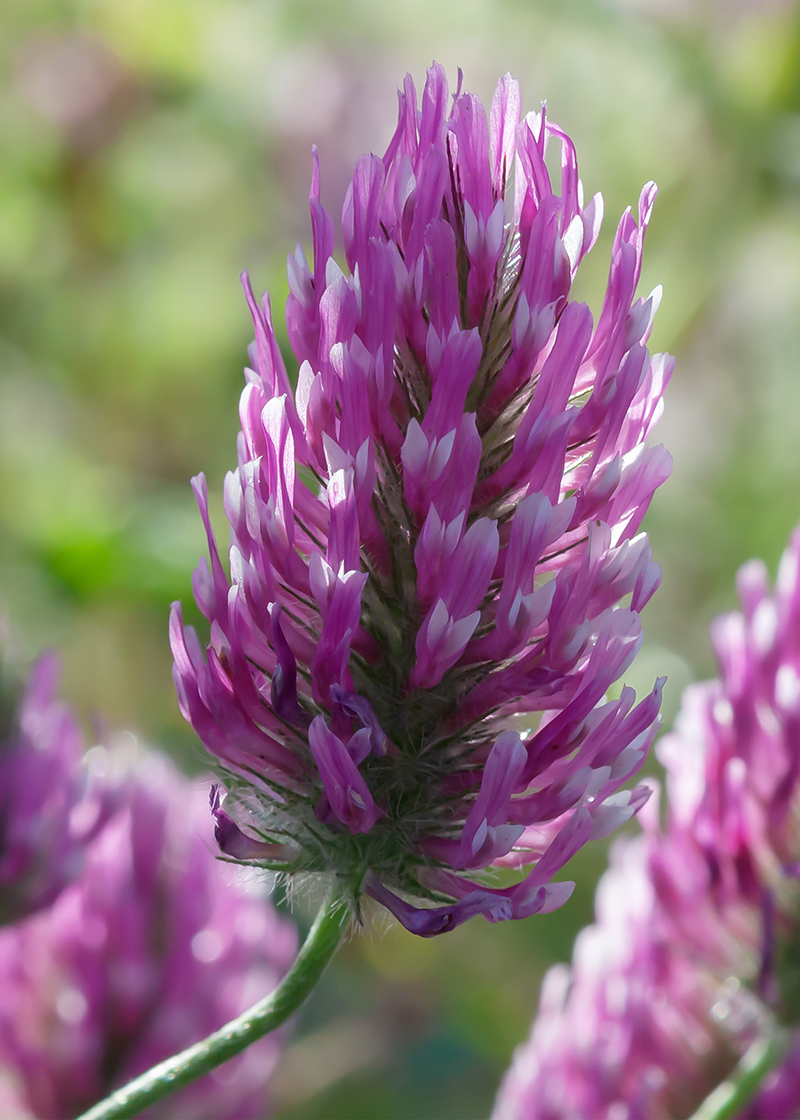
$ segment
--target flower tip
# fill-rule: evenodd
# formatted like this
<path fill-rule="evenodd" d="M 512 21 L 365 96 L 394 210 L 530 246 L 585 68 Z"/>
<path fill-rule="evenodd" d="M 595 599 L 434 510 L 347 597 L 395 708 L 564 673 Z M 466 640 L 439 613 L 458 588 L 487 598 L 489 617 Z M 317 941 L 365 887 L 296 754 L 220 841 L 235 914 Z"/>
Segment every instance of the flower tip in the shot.
<path fill-rule="evenodd" d="M 208 489 L 207 486 L 207 480 L 205 475 L 202 471 L 192 477 L 190 481 L 192 489 L 199 503 L 200 501 L 207 502 Z"/>

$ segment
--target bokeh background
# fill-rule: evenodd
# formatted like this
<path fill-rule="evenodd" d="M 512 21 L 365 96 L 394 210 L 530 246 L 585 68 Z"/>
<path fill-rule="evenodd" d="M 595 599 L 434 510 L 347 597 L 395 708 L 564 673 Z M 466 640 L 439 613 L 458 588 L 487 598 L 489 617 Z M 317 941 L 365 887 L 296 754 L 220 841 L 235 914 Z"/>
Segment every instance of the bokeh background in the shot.
<path fill-rule="evenodd" d="M 351 164 L 362 150 L 382 151 L 394 125 L 396 87 L 409 69 L 420 86 L 433 57 L 486 99 L 507 69 L 520 79 L 527 109 L 547 98 L 550 114 L 576 140 L 586 192 L 604 191 L 607 227 L 584 267 L 579 290 L 598 310 L 616 218 L 651 177 L 661 190 L 647 245 L 642 292 L 665 285 L 652 343 L 679 356 L 660 435 L 675 455 L 674 477 L 656 497 L 647 523 L 665 579 L 645 618 L 647 642 L 628 682 L 648 690 L 656 673 L 669 673 L 665 713 L 670 722 L 684 684 L 713 670 L 706 634 L 711 615 L 734 604 L 732 574 L 751 555 L 763 555 L 772 569 L 800 510 L 800 9 L 794 4 L 699 0 L 329 0 L 4 0 L 0 6 L 0 607 L 28 655 L 50 645 L 64 651 L 66 694 L 89 722 L 127 728 L 172 752 L 190 773 L 203 769 L 203 758 L 173 699 L 165 622 L 171 599 L 190 600 L 190 573 L 205 546 L 187 482 L 204 469 L 219 507 L 222 476 L 233 462 L 241 370 L 252 331 L 236 277 L 247 267 L 257 289 L 270 288 L 282 327 L 286 253 L 308 239 L 307 198 L 311 143 L 321 147 L 324 201 L 337 216 Z M 274 1084 L 280 1117 L 289 1118 L 475 1118 L 488 1114 L 498 1078 L 534 1014 L 542 970 L 570 954 L 574 933 L 591 918 L 593 888 L 606 853 L 599 844 L 578 859 L 576 897 L 560 913 L 498 928 L 477 922 L 430 943 L 388 927 L 349 943 L 304 1013 Z"/>

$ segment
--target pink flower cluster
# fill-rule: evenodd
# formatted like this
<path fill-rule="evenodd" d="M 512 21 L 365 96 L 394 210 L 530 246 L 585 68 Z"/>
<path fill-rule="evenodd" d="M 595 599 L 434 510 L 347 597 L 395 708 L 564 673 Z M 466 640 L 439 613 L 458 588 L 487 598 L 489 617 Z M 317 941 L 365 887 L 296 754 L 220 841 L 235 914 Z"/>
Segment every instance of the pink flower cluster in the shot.
<path fill-rule="evenodd" d="M 799 1018 L 797 943 L 800 920 L 800 529 L 796 530 L 782 559 L 773 594 L 762 563 L 749 562 L 737 576 L 742 611 L 717 618 L 711 633 L 721 678 L 688 688 L 674 731 L 656 750 L 667 771 L 668 814 L 663 829 L 651 805 L 643 815 L 644 835 L 617 850 L 598 892 L 598 924 L 579 935 L 571 973 L 559 968 L 546 980 L 542 1006 L 529 1043 L 521 1049 L 501 1091 L 495 1115 L 499 1118 L 682 1116 L 692 1112 L 760 1030 L 767 1029 L 775 1016 L 796 1024 Z M 751 1118 L 795 1116 L 800 1103 L 798 1047 L 772 1075 L 746 1113 Z"/>
<path fill-rule="evenodd" d="M 650 847 L 644 837 L 617 840 L 612 851 L 611 867 L 599 883 L 596 899 L 596 924 L 582 931 L 576 940 L 571 969 L 564 965 L 554 966 L 543 979 L 539 1009 L 529 1039 L 519 1050 L 500 1088 L 492 1120 L 634 1120 L 688 1117 L 730 1069 L 736 1056 L 720 1023 L 709 1014 L 716 1002 L 728 1016 L 732 1002 L 716 977 L 703 972 L 683 946 L 671 944 L 664 915 L 650 876 Z M 735 998 L 737 1020 L 753 1026 L 748 1007 Z"/>
<path fill-rule="evenodd" d="M 85 740 L 70 709 L 58 698 L 59 666 L 56 655 L 44 655 L 32 668 L 22 697 L 15 697 L 10 681 L 2 680 L 0 743 L 0 924 L 11 922 L 50 905 L 65 886 L 81 873 L 85 849 L 104 823 L 113 805 L 113 792 L 94 783 L 81 763 Z"/>
<path fill-rule="evenodd" d="M 151 754 L 127 760 L 116 780 L 118 807 L 86 850 L 84 873 L 61 893 L 50 908 L 0 931 L 0 1113 L 10 1117 L 74 1117 L 135 1075 L 216 1030 L 275 987 L 291 963 L 297 946 L 294 925 L 277 915 L 266 898 L 248 894 L 231 882 L 231 871 L 213 859 L 206 790 L 191 787 L 162 756 Z M 265 1107 L 265 1084 L 280 1052 L 280 1036 L 271 1036 L 159 1106 L 159 1116 L 204 1118 L 261 1116 Z M 119 759 L 95 747 L 90 757 L 113 766 Z"/>
<path fill-rule="evenodd" d="M 643 243 L 656 191 L 651 183 L 642 192 L 637 216 L 624 213 L 614 238 L 607 292 L 596 324 L 587 305 L 570 300 L 570 284 L 601 228 L 602 199 L 584 200 L 573 143 L 543 112 L 521 116 L 518 84 L 508 76 L 499 82 L 488 117 L 478 98 L 457 88 L 451 107 L 444 71 L 432 67 L 419 104 L 410 76 L 399 95 L 399 123 L 385 154 L 360 157 L 341 212 L 346 269 L 335 259 L 333 221 L 322 205 L 316 154 L 310 195 L 314 269 L 300 248 L 289 259 L 288 333 L 300 370 L 293 390 L 275 337 L 268 299 L 260 307 L 244 281 L 256 335 L 241 401 L 237 468 L 224 482 L 224 509 L 232 531 L 227 574 L 211 531 L 205 479 L 193 483 L 207 531 L 211 561 L 195 571 L 194 595 L 211 628 L 206 649 L 175 606 L 170 627 L 181 711 L 223 767 L 230 796 L 215 812 L 223 852 L 290 872 L 335 872 L 357 902 L 365 891 L 421 936 L 442 933 L 477 913 L 493 921 L 544 912 L 564 904 L 573 885 L 551 879 L 586 840 L 606 834 L 636 811 L 649 791 L 621 788 L 641 765 L 658 726 L 660 685 L 636 707 L 631 688 L 607 701 L 607 689 L 624 674 L 640 644 L 639 612 L 657 587 L 660 573 L 639 525 L 655 490 L 670 473 L 665 449 L 645 446 L 673 365 L 646 347 L 660 292 L 636 299 Z M 496 887 L 480 873 L 494 866 L 534 866 L 514 885 Z M 561 183 L 553 184 L 544 156 L 548 142 L 561 146 Z"/>

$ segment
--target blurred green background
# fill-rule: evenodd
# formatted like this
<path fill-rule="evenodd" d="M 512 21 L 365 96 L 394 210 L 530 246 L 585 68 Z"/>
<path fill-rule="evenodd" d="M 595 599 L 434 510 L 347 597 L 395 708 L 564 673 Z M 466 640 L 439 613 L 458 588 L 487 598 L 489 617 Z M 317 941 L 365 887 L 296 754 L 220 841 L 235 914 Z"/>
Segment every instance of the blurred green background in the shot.
<path fill-rule="evenodd" d="M 190 771 L 202 768 L 202 756 L 174 704 L 166 632 L 168 602 L 190 599 L 190 573 L 205 545 L 187 482 L 203 469 L 219 502 L 222 474 L 232 465 L 242 367 L 252 332 L 236 276 L 247 267 L 258 289 L 270 288 L 281 331 L 286 253 L 308 239 L 307 198 L 311 143 L 321 146 L 324 202 L 337 215 L 351 165 L 362 150 L 382 151 L 394 125 L 396 87 L 409 69 L 420 86 L 434 57 L 486 99 L 507 69 L 521 80 L 526 109 L 548 98 L 550 115 L 576 139 L 586 192 L 604 191 L 607 227 L 585 266 L 578 290 L 598 310 L 615 221 L 649 177 L 662 188 L 647 245 L 642 292 L 665 285 L 652 343 L 679 356 L 660 435 L 675 455 L 674 477 L 656 497 L 647 523 L 665 579 L 645 618 L 647 644 L 628 681 L 645 690 L 658 672 L 670 673 L 664 712 L 670 722 L 684 684 L 713 670 L 705 632 L 711 615 L 734 604 L 732 574 L 752 554 L 774 564 L 800 511 L 800 12 L 790 3 L 681 0 L 404 0 L 403 4 L 350 0 L 2 0 L 0 21 L 0 603 L 29 654 L 56 645 L 64 652 L 66 693 L 88 720 L 97 713 L 172 751 Z M 565 911 L 497 928 L 477 921 L 435 942 L 425 942 L 388 927 L 348 944 L 306 1011 L 274 1082 L 280 1117 L 479 1117 L 487 1115 L 501 1071 L 528 1029 L 544 967 L 569 955 L 575 931 L 591 918 L 592 890 L 606 853 L 599 845 L 578 860 L 579 889 Z"/>

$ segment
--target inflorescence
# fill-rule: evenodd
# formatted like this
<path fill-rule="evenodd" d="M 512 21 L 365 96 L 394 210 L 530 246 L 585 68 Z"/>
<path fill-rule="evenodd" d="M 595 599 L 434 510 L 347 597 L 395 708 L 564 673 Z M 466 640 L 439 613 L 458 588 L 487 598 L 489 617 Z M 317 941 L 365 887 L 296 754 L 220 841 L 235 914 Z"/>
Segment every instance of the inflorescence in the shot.
<path fill-rule="evenodd" d="M 488 118 L 478 98 L 457 88 L 450 109 L 444 71 L 433 66 L 419 105 L 410 76 L 401 91 L 398 126 L 383 157 L 360 157 L 342 211 L 344 263 L 334 256 L 334 223 L 322 205 L 316 152 L 310 194 L 314 270 L 300 248 L 289 259 L 288 335 L 300 368 L 294 392 L 275 337 L 268 298 L 259 306 L 244 279 L 256 335 L 241 401 L 237 468 L 225 480 L 224 507 L 232 531 L 227 575 L 211 531 L 205 478 L 193 481 L 211 550 L 194 575 L 195 598 L 211 627 L 206 650 L 175 604 L 170 630 L 181 710 L 222 767 L 229 797 L 214 804 L 219 845 L 228 857 L 291 873 L 335 872 L 357 908 L 363 892 L 382 903 L 412 932 L 431 937 L 478 914 L 494 922 L 551 910 L 565 903 L 574 885 L 551 879 L 587 839 L 604 836 L 638 809 L 650 791 L 622 788 L 641 765 L 658 726 L 661 682 L 637 707 L 632 689 L 605 698 L 633 660 L 641 639 L 639 615 L 661 575 L 640 523 L 654 492 L 671 470 L 665 449 L 646 446 L 673 363 L 646 346 L 661 291 L 636 299 L 644 236 L 657 190 L 651 182 L 642 190 L 637 220 L 626 210 L 615 233 L 606 298 L 596 324 L 587 305 L 570 300 L 570 284 L 601 229 L 602 198 L 584 201 L 573 143 L 542 111 L 521 118 L 519 87 L 509 75 L 499 82 Z M 544 161 L 548 140 L 561 148 L 560 194 Z M 522 878 L 488 871 L 533 865 Z"/>

